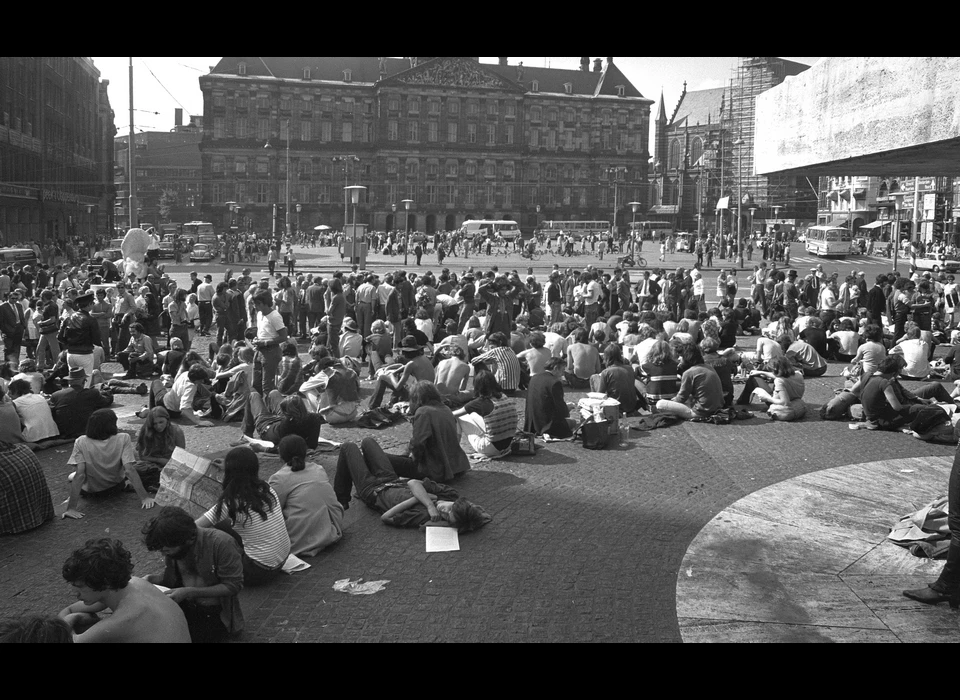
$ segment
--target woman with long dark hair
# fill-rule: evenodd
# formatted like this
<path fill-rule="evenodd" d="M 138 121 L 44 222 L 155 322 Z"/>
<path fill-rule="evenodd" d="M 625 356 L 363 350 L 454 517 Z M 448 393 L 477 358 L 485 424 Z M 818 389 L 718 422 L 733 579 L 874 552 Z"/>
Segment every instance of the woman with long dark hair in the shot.
<path fill-rule="evenodd" d="M 224 459 L 223 490 L 216 504 L 196 521 L 198 527 L 216 527 L 240 538 L 243 548 L 244 581 L 246 585 L 257 585 L 273 579 L 280 571 L 290 552 L 290 543 L 277 494 L 269 484 L 259 478 L 259 463 L 256 453 L 248 447 L 236 447 L 228 452 Z"/>
<path fill-rule="evenodd" d="M 322 467 L 312 462 L 306 462 L 307 446 L 305 440 L 298 435 L 288 435 L 279 442 L 278 453 L 285 466 L 269 477 L 268 482 L 278 495 L 291 545 L 291 551 L 298 556 L 313 556 L 342 538 L 343 507 L 337 500 L 326 473 Z"/>

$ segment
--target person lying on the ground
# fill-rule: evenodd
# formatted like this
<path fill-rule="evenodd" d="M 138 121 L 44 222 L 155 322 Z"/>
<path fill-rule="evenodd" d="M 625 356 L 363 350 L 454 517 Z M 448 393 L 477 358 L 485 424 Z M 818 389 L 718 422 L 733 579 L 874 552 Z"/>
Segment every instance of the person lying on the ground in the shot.
<path fill-rule="evenodd" d="M 150 574 L 144 577 L 146 581 L 168 588 L 167 596 L 179 605 L 184 614 L 194 643 L 221 641 L 229 635 L 242 631 L 244 623 L 238 595 L 243 586 L 243 567 L 240 543 L 224 531 L 214 528 L 199 528 L 192 517 L 180 507 L 167 506 L 160 509 L 156 516 L 143 525 L 142 531 L 144 544 L 149 552 L 160 551 L 164 556 L 164 572 L 157 574 Z"/>
<path fill-rule="evenodd" d="M 74 631 L 74 641 L 88 643 L 191 643 L 187 621 L 178 605 L 154 585 L 143 579 L 132 576 L 133 565 L 131 556 L 119 540 L 106 538 L 88 540 L 84 546 L 74 551 L 63 564 L 62 573 L 64 579 L 75 589 L 78 601 L 62 610 L 59 615 Z M 107 609 L 113 612 L 102 620 L 96 614 Z"/>
<path fill-rule="evenodd" d="M 116 414 L 110 409 L 100 409 L 90 414 L 86 434 L 77 439 L 67 464 L 77 468 L 70 476 L 71 486 L 65 510 L 60 518 L 80 519 L 85 515 L 77 509 L 80 496 L 96 494 L 103 495 L 122 490 L 128 481 L 140 499 L 142 509 L 154 508 L 154 500 L 144 487 L 137 468 L 138 464 L 129 434 L 118 432 Z"/>
<path fill-rule="evenodd" d="M 395 527 L 417 527 L 430 523 L 456 527 L 461 534 L 476 529 L 493 520 L 482 508 L 459 496 L 455 490 L 430 479 L 400 479 L 393 469 L 390 457 L 384 453 L 377 442 L 371 438 L 365 438 L 360 445 L 348 441 L 341 445 L 334 484 L 336 496 L 346 511 L 351 498 L 351 489 L 355 487 L 359 499 L 369 507 L 379 512 L 383 523 Z"/>

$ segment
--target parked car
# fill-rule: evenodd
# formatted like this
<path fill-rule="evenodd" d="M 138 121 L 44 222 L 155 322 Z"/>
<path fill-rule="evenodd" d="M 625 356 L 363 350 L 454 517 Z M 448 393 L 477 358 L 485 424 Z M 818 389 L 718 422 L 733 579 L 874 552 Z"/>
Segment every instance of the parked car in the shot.
<path fill-rule="evenodd" d="M 190 262 L 211 262 L 215 256 L 214 252 L 210 245 L 206 244 L 196 244 L 193 248 L 190 255 Z"/>
<path fill-rule="evenodd" d="M 120 248 L 110 248 L 96 252 L 93 257 L 95 261 L 103 259 L 115 262 L 122 259 L 122 252 Z"/>

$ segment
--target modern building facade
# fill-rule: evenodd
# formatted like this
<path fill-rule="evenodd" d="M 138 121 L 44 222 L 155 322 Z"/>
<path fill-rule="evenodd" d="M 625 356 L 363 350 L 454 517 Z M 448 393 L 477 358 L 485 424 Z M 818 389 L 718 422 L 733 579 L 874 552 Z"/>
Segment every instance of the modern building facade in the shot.
<path fill-rule="evenodd" d="M 182 125 L 182 110 L 176 109 L 174 129 L 166 132 L 156 131 L 136 133 L 134 159 L 136 191 L 138 211 L 133 218 L 135 222 L 148 222 L 154 225 L 170 222 L 181 223 L 200 219 L 201 213 L 201 162 L 199 145 L 202 134 L 202 117 L 192 116 L 189 124 Z M 122 136 L 115 139 L 115 157 L 114 180 L 118 194 L 115 213 L 117 227 L 122 231 L 132 226 L 129 214 L 128 154 L 129 136 Z"/>
<path fill-rule="evenodd" d="M 100 79 L 100 72 L 88 57 L 0 57 L 0 244 L 55 241 L 77 236 L 87 238 L 111 230 L 113 210 L 113 158 L 114 116 L 107 94 L 108 81 Z"/>
<path fill-rule="evenodd" d="M 773 57 L 741 57 L 727 87 L 700 91 L 687 91 L 685 82 L 682 95 L 669 115 L 661 98 L 655 125 L 655 150 L 652 174 L 654 209 L 658 217 L 673 221 L 678 229 L 692 231 L 716 231 L 722 224 L 726 230 L 736 229 L 737 204 L 740 203 L 741 231 L 765 230 L 777 222 L 789 225 L 809 224 L 815 219 L 818 195 L 816 184 L 796 177 L 762 176 L 754 172 L 755 98 L 761 93 L 806 70 L 810 66 Z"/>
<path fill-rule="evenodd" d="M 529 230 L 544 220 L 616 220 L 620 227 L 629 221 L 627 202 L 646 197 L 650 105 L 610 59 L 582 58 L 580 70 L 525 67 L 502 58 L 495 64 L 481 64 L 476 57 L 349 58 L 327 57 L 283 58 L 226 57 L 200 79 L 206 128 L 200 143 L 203 178 L 201 216 L 224 228 L 237 220 L 227 203 L 241 207 L 241 221 L 259 231 L 272 229 L 274 205 L 287 212 L 290 227 L 305 229 L 321 224 L 339 228 L 353 220 L 353 207 L 345 207 L 344 186 L 366 186 L 356 209 L 356 220 L 378 231 L 405 227 L 426 231 L 452 230 L 469 218 L 513 219 Z M 408 216 L 402 200 L 413 200 Z"/>

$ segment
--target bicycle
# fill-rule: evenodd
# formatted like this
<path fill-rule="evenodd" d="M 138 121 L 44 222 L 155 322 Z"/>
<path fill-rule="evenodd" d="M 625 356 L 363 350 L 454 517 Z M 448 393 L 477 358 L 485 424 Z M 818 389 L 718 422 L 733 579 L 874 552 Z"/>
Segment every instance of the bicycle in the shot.
<path fill-rule="evenodd" d="M 533 261 L 537 261 L 541 259 L 542 253 L 538 248 L 533 251 L 525 251 L 521 252 L 521 258 Z"/>
<path fill-rule="evenodd" d="M 628 255 L 624 257 L 620 263 L 621 267 L 640 267 L 644 268 L 647 267 L 647 261 L 641 256 L 632 256 L 628 254 Z"/>

